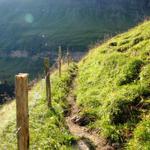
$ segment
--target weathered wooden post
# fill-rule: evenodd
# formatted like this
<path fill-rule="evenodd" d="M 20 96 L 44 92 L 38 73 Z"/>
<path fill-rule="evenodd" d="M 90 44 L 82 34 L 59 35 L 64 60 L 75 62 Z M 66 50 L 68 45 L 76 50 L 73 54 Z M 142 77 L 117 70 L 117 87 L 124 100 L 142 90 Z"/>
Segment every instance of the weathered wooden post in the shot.
<path fill-rule="evenodd" d="M 48 106 L 49 107 L 51 107 L 51 88 L 50 75 L 49 62 L 49 58 L 45 58 L 44 60 L 45 74 L 46 88 L 46 98 Z"/>
<path fill-rule="evenodd" d="M 15 80 L 16 96 L 16 109 L 17 125 L 17 132 L 18 146 L 18 150 L 29 150 L 29 123 L 28 106 L 28 74 L 23 73 L 19 73 L 21 74 L 16 75 Z"/>
<path fill-rule="evenodd" d="M 58 57 L 58 65 L 59 73 L 59 77 L 61 77 L 61 72 L 62 60 L 62 51 L 61 46 L 59 46 Z"/>

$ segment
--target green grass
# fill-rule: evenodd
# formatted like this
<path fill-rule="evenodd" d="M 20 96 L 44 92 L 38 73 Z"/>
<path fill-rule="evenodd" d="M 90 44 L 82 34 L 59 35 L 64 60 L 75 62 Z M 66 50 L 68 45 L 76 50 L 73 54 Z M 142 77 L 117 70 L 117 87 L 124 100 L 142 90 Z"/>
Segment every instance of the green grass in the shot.
<path fill-rule="evenodd" d="M 63 73 L 61 78 L 59 78 L 57 73 L 56 72 L 52 75 L 51 79 L 52 85 L 52 104 L 53 108 L 52 109 L 48 109 L 47 107 L 47 103 L 45 99 L 45 80 L 43 80 L 39 81 L 35 87 L 30 91 L 29 98 L 29 113 L 30 119 L 29 117 L 30 127 L 30 149 L 46 149 L 67 150 L 71 149 L 71 145 L 72 143 L 75 139 L 74 138 L 69 132 L 66 127 L 64 119 L 64 110 L 67 106 L 66 98 L 68 93 L 70 84 L 71 84 L 72 78 L 76 69 L 75 65 L 71 65 L 68 69 L 64 69 Z M 4 105 L 0 110 L 0 115 L 1 113 L 0 120 L 4 118 L 4 124 L 0 127 L 1 131 L 0 134 L 1 140 L 0 145 L 0 149 L 15 150 L 17 149 L 15 129 L 16 124 L 15 121 L 16 121 L 15 114 L 15 101 L 14 101 L 9 104 Z"/>
<path fill-rule="evenodd" d="M 150 150 L 150 117 L 150 72 L 150 20 L 136 27 L 107 41 L 103 44 L 95 47 L 90 51 L 88 55 L 81 60 L 78 67 L 79 68 L 77 78 L 77 87 L 75 87 L 77 102 L 80 108 L 80 115 L 85 115 L 89 117 L 91 121 L 88 127 L 92 129 L 98 129 L 100 135 L 103 136 L 113 143 L 119 142 L 122 145 L 123 149 L 136 150 Z M 67 150 L 71 149 L 71 144 L 75 139 L 68 131 L 65 125 L 64 118 L 64 111 L 68 106 L 66 99 L 73 77 L 76 73 L 77 69 L 75 65 L 71 65 L 69 70 L 64 69 L 61 79 L 58 77 L 57 73 L 53 73 L 51 81 L 52 81 L 53 110 L 47 109 L 47 104 L 45 100 L 45 84 L 43 79 L 30 91 L 29 101 L 30 109 L 30 134 L 31 138 L 30 145 L 30 149 L 60 149 Z M 16 149 L 15 118 L 15 102 L 13 101 L 12 103 L 4 105 L 0 110 L 0 118 L 4 123 L 0 127 L 0 136 L 1 138 L 0 149 L 12 149 Z"/>
<path fill-rule="evenodd" d="M 144 117 L 142 121 L 138 124 L 137 125 L 135 130 L 134 131 L 134 135 L 133 137 L 129 142 L 126 148 L 126 149 L 133 150 L 149 150 L 150 148 L 150 143 L 149 145 L 150 137 L 150 120 L 149 122 L 150 118 L 150 115 L 148 115 Z"/>
<path fill-rule="evenodd" d="M 100 129 L 100 134 L 108 139 L 112 142 L 118 142 L 124 145 L 129 142 L 130 147 L 135 147 L 132 149 L 138 149 L 138 145 L 145 147 L 146 150 L 150 149 L 150 145 L 147 141 L 150 133 L 149 126 L 150 120 L 144 121 L 143 115 L 149 114 L 150 102 L 149 103 L 150 97 L 150 20 L 132 29 L 125 33 L 119 35 L 107 41 L 103 44 L 99 45 L 92 49 L 89 53 L 79 64 L 79 71 L 77 79 L 77 89 L 76 87 L 77 102 L 81 110 L 80 115 L 86 115 L 91 118 L 91 122 L 88 126 L 93 129 Z M 139 144 L 135 144 L 133 141 L 139 142 L 140 136 L 145 135 L 146 138 L 142 140 Z M 143 125 L 147 124 L 147 128 Z M 138 127 L 141 127 L 139 132 Z"/>
<path fill-rule="evenodd" d="M 130 1 L 124 1 L 122 0 L 119 2 L 115 0 L 102 0 L 100 1 L 96 0 L 90 1 L 84 0 L 80 1 L 68 0 L 45 0 L 44 2 L 41 0 L 19 1 L 21 0 L 6 1 L 2 0 L 4 2 L 0 1 L 0 34 L 1 32 L 0 41 L 0 53 L 9 55 L 10 51 L 17 50 L 26 50 L 29 54 L 29 58 L 26 59 L 20 58 L 20 60 L 17 58 L 12 59 L 10 58 L 4 59 L 0 58 L 0 81 L 9 80 L 13 81 L 14 75 L 18 72 L 22 71 L 25 72 L 29 72 L 34 79 L 36 74 L 40 73 L 44 70 L 41 70 L 41 60 L 34 61 L 30 59 L 32 54 L 34 55 L 46 51 L 51 53 L 51 56 L 55 55 L 59 45 L 61 45 L 65 50 L 68 46 L 69 49 L 75 52 L 86 51 L 88 47 L 97 41 L 103 40 L 106 37 L 111 36 L 124 31 L 134 26 L 144 18 L 144 16 L 149 16 L 150 12 L 148 6 L 149 5 L 145 5 L 145 0 L 139 2 L 139 1 L 134 0 L 134 2 Z M 26 19 L 26 15 L 34 18 L 32 23 L 28 23 Z M 122 41 L 127 43 L 128 41 Z"/>

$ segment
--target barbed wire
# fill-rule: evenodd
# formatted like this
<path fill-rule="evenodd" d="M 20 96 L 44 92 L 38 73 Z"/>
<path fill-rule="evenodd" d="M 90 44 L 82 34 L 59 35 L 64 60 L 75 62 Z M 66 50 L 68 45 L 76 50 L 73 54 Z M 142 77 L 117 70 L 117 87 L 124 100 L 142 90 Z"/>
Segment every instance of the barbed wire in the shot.
<path fill-rule="evenodd" d="M 32 102 L 32 103 L 29 107 L 29 115 L 31 115 L 33 111 L 33 110 L 36 106 L 39 100 L 42 99 L 42 95 L 41 95 L 43 88 L 44 90 L 44 83 L 42 82 L 43 84 L 41 84 L 40 89 L 40 91 L 39 92 L 35 91 L 33 95 L 34 95 L 33 98 L 34 102 Z M 14 129 L 10 134 L 7 139 L 9 143 L 14 143 L 16 141 L 17 137 L 17 135 L 21 129 L 21 127 Z M 7 144 L 5 144 L 3 148 L 4 150 L 8 150 L 8 148 L 9 148 Z M 13 125 L 15 121 L 15 120 L 16 119 L 13 120 L 8 124 Z M 4 136 L 7 132 L 7 129 L 5 131 L 4 129 L 2 133 Z"/>
<path fill-rule="evenodd" d="M 33 98 L 34 102 L 33 101 L 32 105 L 29 106 L 29 115 L 31 115 L 33 111 L 33 109 L 37 106 L 37 102 L 38 103 L 40 99 L 42 99 L 41 93 L 40 93 L 43 89 L 44 85 L 43 83 L 40 87 L 40 91 L 39 92 L 35 91 L 34 94 Z M 12 134 L 11 137 L 9 136 L 11 138 L 8 138 L 8 142 L 11 143 L 15 142 L 17 138 L 17 135 L 21 129 L 21 127 L 20 127 L 16 129 L 11 132 L 10 134 Z M 5 144 L 4 146 L 4 150 L 8 150 L 8 145 Z M 3 134 L 6 134 L 4 133 L 8 131 L 5 130 L 4 129 Z M 14 119 L 12 122 L 9 123 L 12 124 L 14 123 Z"/>
<path fill-rule="evenodd" d="M 29 114 L 30 116 L 33 110 L 37 105 L 38 102 L 40 102 L 38 101 L 42 99 L 42 96 L 40 92 L 44 89 L 44 86 L 42 84 L 40 87 L 40 91 L 39 92 L 35 91 L 34 94 L 34 99 L 33 97 L 34 101 L 32 105 L 32 106 L 29 107 Z"/>

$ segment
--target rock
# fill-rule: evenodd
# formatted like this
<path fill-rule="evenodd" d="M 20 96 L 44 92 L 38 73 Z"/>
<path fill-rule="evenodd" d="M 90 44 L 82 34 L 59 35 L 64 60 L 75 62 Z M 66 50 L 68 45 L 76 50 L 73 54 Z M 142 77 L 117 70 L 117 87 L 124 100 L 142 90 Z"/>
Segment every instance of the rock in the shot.
<path fill-rule="evenodd" d="M 81 125 L 79 126 L 84 126 L 90 123 L 90 119 L 86 116 L 81 116 L 83 117 L 77 116 L 73 117 L 71 120 L 76 124 Z"/>
<path fill-rule="evenodd" d="M 113 150 L 115 149 L 111 146 L 108 146 L 108 145 L 104 147 L 100 150 Z"/>
<path fill-rule="evenodd" d="M 77 118 L 79 117 L 77 116 L 73 116 L 71 119 L 72 122 L 75 123 Z"/>
<path fill-rule="evenodd" d="M 120 144 L 118 143 L 112 143 L 112 145 L 115 149 L 119 149 L 120 148 Z"/>

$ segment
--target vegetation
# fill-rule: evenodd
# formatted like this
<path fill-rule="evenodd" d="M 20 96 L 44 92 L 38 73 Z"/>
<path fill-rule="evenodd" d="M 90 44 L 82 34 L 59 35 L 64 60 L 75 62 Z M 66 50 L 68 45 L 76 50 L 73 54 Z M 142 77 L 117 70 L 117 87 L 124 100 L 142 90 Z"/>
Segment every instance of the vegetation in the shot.
<path fill-rule="evenodd" d="M 79 71 L 77 79 L 77 87 L 76 92 L 77 98 L 77 102 L 81 110 L 80 115 L 88 116 L 92 120 L 88 126 L 92 129 L 97 129 L 101 132 L 98 132 L 105 137 L 113 143 L 119 142 L 123 144 L 128 149 L 137 149 L 142 150 L 144 146 L 146 150 L 150 149 L 150 121 L 149 117 L 150 113 L 149 111 L 150 105 L 150 22 L 147 21 L 133 29 L 128 31 L 127 33 L 121 34 L 107 41 L 103 44 L 92 49 L 89 53 L 79 64 Z"/>
<path fill-rule="evenodd" d="M 150 148 L 150 143 L 149 145 L 150 137 L 150 133 L 149 135 L 150 131 L 149 132 L 150 128 L 150 116 L 148 115 L 149 116 L 145 116 L 142 121 L 138 124 L 134 132 L 134 136 L 129 142 L 127 148 L 129 150 L 137 149 L 140 150 L 149 150 Z"/>
<path fill-rule="evenodd" d="M 14 96 L 14 87 L 7 84 L 9 83 L 6 82 L 2 84 L 0 84 L 0 104 L 4 103 L 5 102 L 9 99 L 12 99 Z"/>
<path fill-rule="evenodd" d="M 14 75 L 20 72 L 28 72 L 30 74 L 30 78 L 31 80 L 36 78 L 38 74 L 42 74 L 43 70 L 41 69 L 43 65 L 43 61 L 42 59 L 34 60 L 33 60 L 29 58 L 0 58 L 0 81 L 5 81 L 5 80 L 12 84 L 13 84 L 14 80 Z"/>
<path fill-rule="evenodd" d="M 44 0 L 46 1 L 38 0 L 23 1 L 17 0 L 8 1 L 0 0 L 0 16 L 1 20 L 0 25 L 0 50 L 10 51 L 11 50 L 27 50 L 31 52 L 34 51 L 37 53 L 40 51 L 52 49 L 56 49 L 59 44 L 72 47 L 76 50 L 83 50 L 92 42 L 103 39 L 104 35 L 113 35 L 119 32 L 126 30 L 140 21 L 146 16 L 150 14 L 149 4 L 149 0 L 136 1 L 138 0 L 122 0 L 118 1 L 114 0 L 92 0 L 94 1 L 86 0 L 78 1 L 70 0 Z"/>
<path fill-rule="evenodd" d="M 36 60 L 37 59 L 33 60 L 32 58 L 4 58 L 0 57 L 0 103 L 2 103 L 6 101 L 14 96 L 14 76 L 20 72 L 26 72 L 30 74 L 30 81 L 36 78 L 38 78 L 38 74 L 39 75 L 43 73 L 42 67 L 43 69 L 43 59 L 40 59 L 40 58 Z M 7 82 L 7 84 L 4 84 L 4 82 Z"/>
<path fill-rule="evenodd" d="M 33 149 L 60 149 L 64 150 L 67 149 L 67 150 L 71 149 L 71 144 L 74 140 L 74 138 L 68 131 L 65 125 L 64 118 L 64 114 L 63 114 L 65 107 L 67 107 L 66 97 L 68 93 L 69 89 L 69 85 L 71 84 L 72 78 L 76 69 L 76 67 L 73 63 L 68 70 L 64 68 L 65 71 L 63 73 L 61 78 L 59 78 L 56 72 L 52 75 L 52 96 L 53 101 L 52 104 L 53 108 L 49 109 L 47 107 L 47 103 L 45 100 L 45 81 L 43 80 L 39 81 L 35 87 L 31 90 L 29 97 L 29 102 L 30 108 L 29 106 L 30 114 L 29 112 L 30 118 L 30 148 Z M 16 146 L 15 115 L 15 108 L 13 103 L 15 103 L 16 102 L 12 102 L 12 103 L 4 105 L 0 110 L 0 114 L 4 112 L 7 113 L 11 113 L 14 115 L 10 116 L 5 115 L 5 120 L 7 120 L 7 123 L 3 123 L 6 125 L 1 127 L 2 131 L 0 134 L 1 139 L 0 148 L 1 149 L 15 150 L 17 145 Z M 8 109 L 10 110 L 6 112 L 3 110 L 6 110 Z M 1 118 L 3 115 L 0 118 L 1 119 L 3 118 Z M 10 109 L 8 108 L 11 107 Z"/>
<path fill-rule="evenodd" d="M 76 139 L 69 132 L 65 124 L 64 115 L 66 108 L 69 108 L 66 100 L 68 95 L 73 78 L 77 73 L 75 86 L 73 91 L 76 95 L 76 101 L 80 109 L 79 115 L 85 117 L 76 117 L 79 118 L 88 118 L 88 122 L 87 127 L 92 130 L 97 131 L 102 136 L 106 138 L 113 145 L 123 149 L 134 150 L 150 150 L 150 68 L 150 21 L 145 21 L 144 23 L 134 28 L 107 41 L 103 44 L 95 47 L 78 63 L 78 74 L 76 65 L 72 64 L 68 69 L 64 68 L 61 79 L 58 76 L 58 72 L 54 72 L 51 79 L 52 85 L 52 104 L 53 108 L 49 109 L 47 108 L 47 104 L 45 100 L 45 84 L 44 80 L 39 81 L 35 87 L 31 90 L 29 98 L 30 112 L 30 132 L 31 136 L 30 147 L 32 149 L 58 149 L 67 150 L 72 149 L 72 143 Z M 1 140 L 0 149 L 16 149 L 15 118 L 15 102 L 11 102 L 10 104 L 6 104 L 0 108 L 0 120 L 4 120 L 2 125 L 0 123 L 0 134 Z"/>
<path fill-rule="evenodd" d="M 65 48 L 68 47 L 74 52 L 85 51 L 89 45 L 95 43 L 95 42 L 116 34 L 120 32 L 124 31 L 133 26 L 138 22 L 144 19 L 144 17 L 150 15 L 149 2 L 146 0 L 139 1 L 135 0 L 118 0 L 92 0 L 94 1 L 86 0 L 81 1 L 77 0 L 45 0 L 44 2 L 41 0 L 30 0 L 24 1 L 16 0 L 8 1 L 0 0 L 0 34 L 1 32 L 0 41 L 0 80 L 9 80 L 13 81 L 14 75 L 19 71 L 26 72 L 30 73 L 30 77 L 35 77 L 38 73 L 41 73 L 41 59 L 37 60 L 30 59 L 32 54 L 33 55 L 44 57 L 40 55 L 46 51 L 51 52 L 51 56 L 55 55 L 57 49 L 60 44 Z M 2 58 L 6 55 L 11 55 L 9 51 L 15 51 L 17 50 L 23 51 L 21 50 L 27 51 L 28 55 L 28 58 Z"/>

